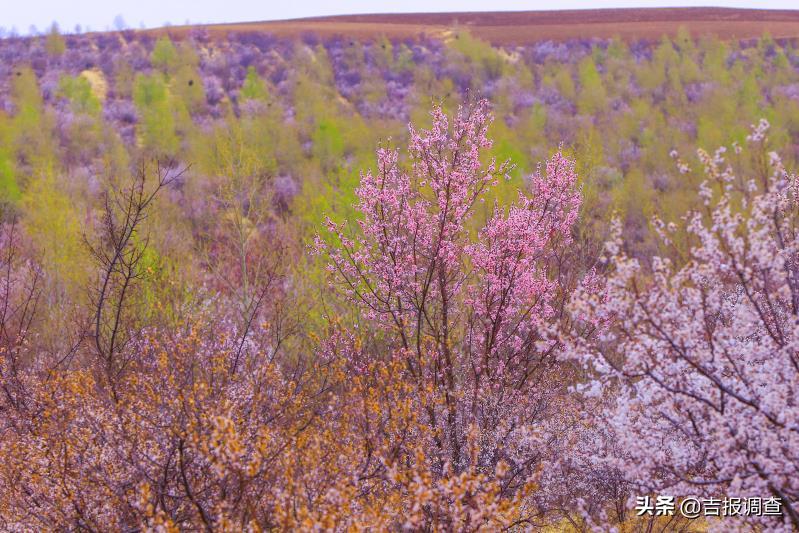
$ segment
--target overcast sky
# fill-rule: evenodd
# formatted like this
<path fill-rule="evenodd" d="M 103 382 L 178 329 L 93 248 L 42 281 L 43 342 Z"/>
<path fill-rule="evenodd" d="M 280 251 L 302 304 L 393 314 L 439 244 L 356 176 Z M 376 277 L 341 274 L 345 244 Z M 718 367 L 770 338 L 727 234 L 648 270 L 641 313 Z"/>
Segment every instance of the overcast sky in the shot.
<path fill-rule="evenodd" d="M 78 24 L 84 29 L 103 30 L 115 27 L 115 19 L 132 28 L 161 26 L 166 24 L 235 22 L 282 19 L 341 14 L 389 12 L 476 11 L 568 9 L 615 7 L 704 6 L 709 5 L 735 7 L 797 9 L 797 0 L 677 0 L 532 0 L 528 1 L 498 0 L 403 0 L 399 1 L 373 0 L 174 0 L 0 0 L 0 27 L 27 35 L 34 25 L 40 32 L 56 21 L 63 31 L 73 31 Z"/>

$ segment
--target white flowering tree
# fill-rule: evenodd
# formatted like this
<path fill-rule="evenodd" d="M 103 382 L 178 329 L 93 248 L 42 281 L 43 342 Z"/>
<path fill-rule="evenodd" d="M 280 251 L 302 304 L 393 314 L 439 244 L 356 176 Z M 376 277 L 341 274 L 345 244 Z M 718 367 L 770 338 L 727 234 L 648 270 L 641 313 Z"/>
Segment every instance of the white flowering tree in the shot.
<path fill-rule="evenodd" d="M 679 264 L 656 256 L 647 267 L 624 253 L 618 227 L 607 246 L 609 270 L 604 291 L 578 294 L 571 311 L 580 319 L 606 323 L 605 334 L 595 342 L 573 339 L 569 353 L 584 363 L 595 380 L 584 389 L 585 395 L 605 396 L 607 408 L 601 415 L 605 427 L 612 428 L 620 453 L 608 463 L 622 471 L 639 495 L 648 491 L 684 496 L 780 498 L 783 514 L 776 518 L 785 530 L 799 528 L 799 256 L 799 184 L 796 176 L 787 173 L 778 155 L 766 150 L 768 122 L 762 121 L 748 138 L 751 152 L 736 146 L 728 164 L 724 148 L 711 155 L 698 151 L 707 178 L 699 188 L 704 209 L 686 215 L 683 226 L 655 224 L 665 246 L 680 229 L 689 237 L 690 249 L 687 260 Z M 742 179 L 733 168 L 747 168 L 753 179 Z"/>

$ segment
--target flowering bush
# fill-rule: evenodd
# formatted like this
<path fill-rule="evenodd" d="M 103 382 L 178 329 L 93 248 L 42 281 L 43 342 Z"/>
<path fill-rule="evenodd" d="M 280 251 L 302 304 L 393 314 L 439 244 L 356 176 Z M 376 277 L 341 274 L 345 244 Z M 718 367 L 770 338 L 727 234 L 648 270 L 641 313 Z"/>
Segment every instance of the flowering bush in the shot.
<path fill-rule="evenodd" d="M 570 374 L 555 362 L 561 346 L 553 332 L 560 327 L 568 328 L 562 308 L 580 278 L 575 268 L 568 268 L 572 229 L 580 206 L 573 163 L 557 152 L 530 180 L 530 193 L 520 191 L 518 201 L 506 209 L 496 206 L 482 224 L 475 213 L 508 168 L 508 164 L 482 163 L 481 152 L 491 146 L 485 134 L 491 119 L 484 100 L 473 107 L 461 109 L 451 125 L 441 110 L 434 108 L 432 128 L 423 132 L 411 128 L 409 171 L 402 168 L 397 150 L 379 149 L 377 172 L 362 175 L 357 207 L 362 214 L 357 235 L 329 221 L 328 226 L 340 245 L 332 246 L 317 238 L 317 249 L 329 253 L 332 282 L 376 330 L 385 352 L 404 363 L 396 378 L 412 382 L 420 416 L 432 439 L 425 448 L 431 469 L 441 475 L 452 470 L 456 475 L 473 469 L 488 474 L 507 468 L 511 482 L 503 484 L 503 496 L 528 491 L 544 458 L 563 451 L 551 449 L 555 432 L 565 430 L 569 403 L 563 392 Z M 475 457 L 466 451 L 475 446 L 481 450 Z"/>
<path fill-rule="evenodd" d="M 610 269 L 603 292 L 582 292 L 573 305 L 574 314 L 613 326 L 595 342 L 574 341 L 569 352 L 587 364 L 597 377 L 586 389 L 593 395 L 605 395 L 610 405 L 596 423 L 611 427 L 620 452 L 609 462 L 639 489 L 685 496 L 777 497 L 783 501 L 785 531 L 799 526 L 799 424 L 799 364 L 796 351 L 799 304 L 797 257 L 799 250 L 799 186 L 796 176 L 788 173 L 775 152 L 766 153 L 768 121 L 760 121 L 748 138 L 753 151 L 750 168 L 756 169 L 754 177 L 745 178 L 733 169 L 747 161 L 738 146 L 729 163 L 722 148 L 712 156 L 699 150 L 706 178 L 698 192 L 705 209 L 687 214 L 682 230 L 690 236 L 690 252 L 681 264 L 667 258 L 653 257 L 650 271 L 623 251 L 618 225 L 607 247 Z M 668 247 L 680 227 L 658 224 L 662 242 Z"/>

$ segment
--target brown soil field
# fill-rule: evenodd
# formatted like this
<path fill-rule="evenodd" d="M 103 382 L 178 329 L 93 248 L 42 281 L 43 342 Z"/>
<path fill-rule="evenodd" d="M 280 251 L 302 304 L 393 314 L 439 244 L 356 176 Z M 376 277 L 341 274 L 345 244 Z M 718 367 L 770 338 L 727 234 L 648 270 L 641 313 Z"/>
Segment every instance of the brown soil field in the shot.
<path fill-rule="evenodd" d="M 542 11 L 387 14 L 349 15 L 288 20 L 207 25 L 203 26 L 212 36 L 221 37 L 230 32 L 265 32 L 284 37 L 296 37 L 311 32 L 321 37 L 342 36 L 359 40 L 369 40 L 382 35 L 395 40 L 421 36 L 446 37 L 455 27 L 467 27 L 474 35 L 497 45 L 511 45 L 543 40 L 563 40 L 587 38 L 657 39 L 665 34 L 674 35 L 683 26 L 696 36 L 712 34 L 723 39 L 747 39 L 759 37 L 766 33 L 777 39 L 799 38 L 799 10 L 766 10 L 698 7 L 700 8 L 654 8 Z M 198 26 L 177 26 L 150 31 L 160 33 L 165 31 L 177 37 Z"/>

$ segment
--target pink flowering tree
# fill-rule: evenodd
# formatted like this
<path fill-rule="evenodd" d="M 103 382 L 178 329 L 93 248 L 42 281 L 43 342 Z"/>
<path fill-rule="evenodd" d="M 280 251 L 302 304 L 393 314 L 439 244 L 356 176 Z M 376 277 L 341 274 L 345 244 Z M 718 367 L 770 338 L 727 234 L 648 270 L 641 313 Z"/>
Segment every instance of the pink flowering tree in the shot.
<path fill-rule="evenodd" d="M 655 222 L 665 248 L 681 230 L 690 240 L 690 253 L 684 264 L 656 257 L 647 268 L 624 252 L 618 227 L 607 249 L 610 270 L 602 293 L 581 291 L 572 307 L 575 316 L 612 325 L 595 342 L 575 339 L 568 351 L 592 370 L 596 379 L 586 385 L 584 396 L 608 400 L 609 408 L 598 417 L 613 431 L 618 454 L 606 464 L 621 470 L 640 495 L 652 492 L 679 496 L 780 498 L 784 515 L 775 517 L 786 530 L 799 527 L 799 227 L 799 184 L 796 176 L 787 173 L 778 156 L 766 149 L 768 123 L 761 122 L 750 137 L 751 159 L 737 144 L 728 164 L 723 148 L 712 155 L 698 151 L 707 179 L 699 189 L 704 209 L 686 215 L 683 227 Z M 736 169 L 739 165 L 756 177 L 744 179 Z"/>
<path fill-rule="evenodd" d="M 379 149 L 377 172 L 362 174 L 356 207 L 362 215 L 356 230 L 328 221 L 336 246 L 317 238 L 317 248 L 328 255 L 333 286 L 358 309 L 381 344 L 371 358 L 400 358 L 405 378 L 415 384 L 418 410 L 432 434 L 428 455 L 435 471 L 461 472 L 469 468 L 510 470 L 502 490 L 511 493 L 526 485 L 566 421 L 568 373 L 557 367 L 556 356 L 561 348 L 553 329 L 569 322 L 563 306 L 579 280 L 579 270 L 570 259 L 573 229 L 581 203 L 573 163 L 558 152 L 530 180 L 513 205 L 479 209 L 509 166 L 486 161 L 484 152 L 492 145 L 486 134 L 491 118 L 486 101 L 459 110 L 451 123 L 439 107 L 432 111 L 432 128 L 420 132 L 411 126 L 407 166 L 396 150 Z M 474 465 L 467 450 L 476 446 L 481 450 Z"/>

